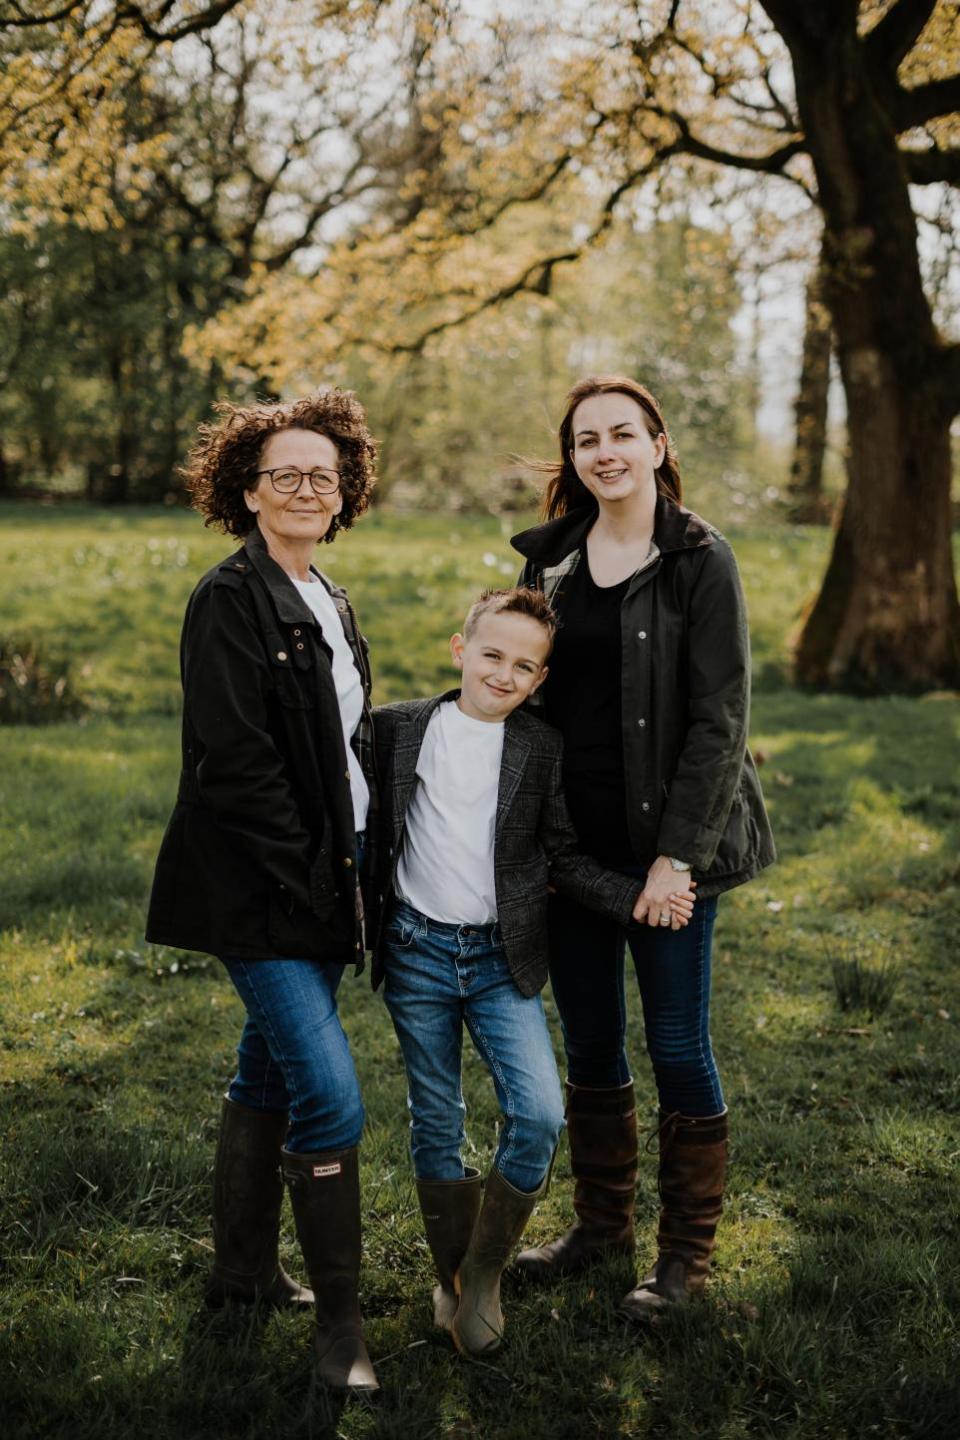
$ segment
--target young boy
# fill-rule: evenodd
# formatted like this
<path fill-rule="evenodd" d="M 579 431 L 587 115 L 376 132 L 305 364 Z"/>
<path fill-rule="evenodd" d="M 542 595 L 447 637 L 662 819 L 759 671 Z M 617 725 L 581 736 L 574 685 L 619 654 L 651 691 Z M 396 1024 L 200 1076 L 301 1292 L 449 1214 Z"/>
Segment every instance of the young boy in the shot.
<path fill-rule="evenodd" d="M 374 948 L 373 982 L 385 981 L 384 995 L 398 1035 L 408 1076 L 412 1155 L 425 1230 L 440 1280 L 434 1292 L 435 1320 L 463 1352 L 476 1355 L 497 1348 L 504 1330 L 499 1294 L 501 1272 L 545 1186 L 564 1117 L 560 1085 L 539 993 L 547 978 L 546 915 L 548 884 L 625 925 L 632 919 L 643 886 L 579 853 L 561 790 L 562 747 L 558 733 L 520 708 L 545 679 L 557 618 L 540 591 L 518 588 L 483 593 L 450 643 L 454 663 L 462 673 L 462 687 L 439 696 L 380 707 L 375 712 L 376 743 L 382 781 L 382 919 Z M 465 1108 L 460 1085 L 463 1025 L 493 1078 L 504 1117 L 494 1164 L 481 1195 L 480 1175 L 461 1162 Z M 674 927 L 685 924 L 693 905 L 686 895 L 672 900 Z"/>

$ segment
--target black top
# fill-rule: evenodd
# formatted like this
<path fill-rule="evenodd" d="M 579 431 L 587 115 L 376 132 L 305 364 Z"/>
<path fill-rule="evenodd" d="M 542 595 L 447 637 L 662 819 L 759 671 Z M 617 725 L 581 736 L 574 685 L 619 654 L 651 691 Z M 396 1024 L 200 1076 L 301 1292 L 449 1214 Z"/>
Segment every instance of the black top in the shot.
<path fill-rule="evenodd" d="M 564 735 L 564 785 L 568 806 L 583 851 L 612 863 L 627 863 L 632 856 L 627 817 L 621 711 L 621 679 L 622 657 L 620 611 L 631 577 L 610 587 L 599 587 L 591 577 L 585 544 L 579 562 L 556 598 L 560 622 L 544 688 L 545 718 Z"/>

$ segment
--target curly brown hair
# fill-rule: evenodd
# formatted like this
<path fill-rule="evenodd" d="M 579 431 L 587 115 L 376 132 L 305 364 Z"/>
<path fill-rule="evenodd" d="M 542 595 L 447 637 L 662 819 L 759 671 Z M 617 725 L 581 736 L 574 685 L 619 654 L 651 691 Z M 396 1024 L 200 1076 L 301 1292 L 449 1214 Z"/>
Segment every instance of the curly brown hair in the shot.
<path fill-rule="evenodd" d="M 312 430 L 329 438 L 338 448 L 342 510 L 334 516 L 323 538 L 329 544 L 340 529 L 348 529 L 367 507 L 375 484 L 376 442 L 368 427 L 365 410 L 352 392 L 331 388 L 288 402 L 261 401 L 246 407 L 223 401 L 213 406 L 220 419 L 199 426 L 199 437 L 180 470 L 193 506 L 204 516 L 204 523 L 241 538 L 256 526 L 256 516 L 245 506 L 244 491 L 257 488 L 257 469 L 265 442 L 274 432 L 294 428 Z"/>

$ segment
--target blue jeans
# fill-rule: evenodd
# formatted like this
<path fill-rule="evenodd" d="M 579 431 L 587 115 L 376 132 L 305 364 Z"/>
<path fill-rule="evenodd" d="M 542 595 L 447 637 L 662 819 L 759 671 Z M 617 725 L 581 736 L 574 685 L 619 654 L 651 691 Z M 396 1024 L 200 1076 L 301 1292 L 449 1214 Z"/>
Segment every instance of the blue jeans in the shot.
<path fill-rule="evenodd" d="M 647 1048 L 654 1072 L 661 1108 L 692 1116 L 713 1116 L 724 1110 L 724 1099 L 709 1035 L 709 1011 L 712 937 L 717 908 L 717 897 L 696 901 L 690 925 L 677 931 L 633 923 L 626 930 L 561 895 L 554 895 L 549 906 L 550 971 L 552 989 L 561 1019 L 570 1083 L 594 1089 L 624 1086 L 632 1078 L 625 1047 L 626 1017 L 624 982 L 625 947 L 630 948 L 641 996 Z"/>
<path fill-rule="evenodd" d="M 223 962 L 248 1013 L 237 1051 L 239 1069 L 228 1087 L 228 1098 L 249 1108 L 289 1112 L 291 1122 L 286 1144 L 291 1151 L 308 1153 L 352 1147 L 360 1141 L 365 1113 L 353 1061 L 337 1010 L 336 993 L 344 967 L 316 961 L 285 958 L 243 960 L 224 958 Z"/>
<path fill-rule="evenodd" d="M 285 1147 L 300 1154 L 355 1147 L 361 1137 L 365 1115 L 353 1061 L 337 1009 L 336 996 L 344 966 L 296 958 L 241 959 L 220 957 L 248 1013 L 237 1051 L 238 1069 L 228 1088 L 228 1098 L 251 1109 L 289 1112 L 290 1126 Z M 363 837 L 358 835 L 358 864 L 362 863 Z"/>
<path fill-rule="evenodd" d="M 465 1139 L 461 1068 L 464 1025 L 492 1077 L 504 1118 L 494 1164 L 505 1180 L 525 1194 L 535 1191 L 546 1176 L 565 1118 L 558 1074 L 540 997 L 523 997 L 512 978 L 496 925 L 479 926 L 446 924 L 429 919 L 400 899 L 394 899 L 385 924 L 385 999 L 397 1033 L 407 1072 L 411 1118 L 411 1148 L 415 1174 L 419 1179 L 454 1180 L 464 1177 L 461 1149 Z"/>

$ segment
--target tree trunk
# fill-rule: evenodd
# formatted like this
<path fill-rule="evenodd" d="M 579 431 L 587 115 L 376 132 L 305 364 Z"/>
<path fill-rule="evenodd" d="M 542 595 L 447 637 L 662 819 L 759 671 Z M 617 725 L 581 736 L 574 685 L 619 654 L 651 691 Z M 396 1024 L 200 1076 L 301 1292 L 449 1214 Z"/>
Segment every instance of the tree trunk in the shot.
<path fill-rule="evenodd" d="M 132 450 L 132 438 L 129 432 L 126 416 L 127 402 L 123 355 L 119 342 L 110 345 L 108 360 L 115 412 L 114 460 L 103 477 L 101 499 L 104 504 L 126 504 L 130 497 L 130 462 Z"/>
<path fill-rule="evenodd" d="M 808 616 L 796 652 L 796 678 L 807 684 L 867 692 L 960 687 L 960 615 L 950 542 L 950 420 L 960 404 L 960 368 L 955 347 L 946 347 L 937 333 L 921 281 L 915 221 L 893 121 L 884 108 L 884 96 L 856 30 L 857 6 L 852 0 L 762 1 L 792 52 L 798 106 L 816 175 L 825 224 L 826 297 L 831 313 L 849 417 L 849 488 L 823 587 Z"/>
<path fill-rule="evenodd" d="M 909 391 L 881 355 L 860 353 L 841 361 L 850 411 L 850 480 L 831 559 L 821 590 L 805 624 L 796 652 L 796 676 L 802 683 L 867 692 L 916 691 L 957 684 L 960 677 L 960 624 L 951 550 L 949 421 L 932 410 L 921 384 Z"/>
<path fill-rule="evenodd" d="M 823 524 L 831 518 L 831 507 L 823 492 L 823 473 L 827 434 L 828 402 L 832 341 L 830 312 L 824 301 L 824 279 L 822 263 L 818 264 L 808 281 L 806 292 L 804 342 L 797 397 L 795 403 L 795 444 L 788 485 L 788 515 L 796 523 Z"/>

